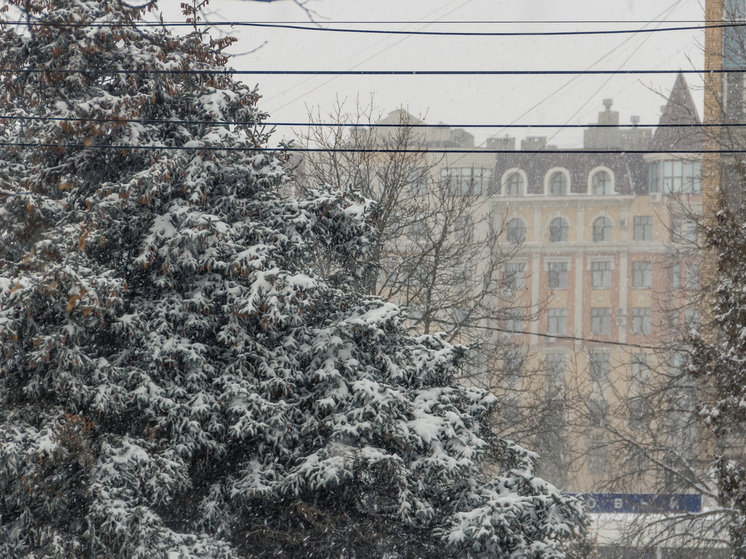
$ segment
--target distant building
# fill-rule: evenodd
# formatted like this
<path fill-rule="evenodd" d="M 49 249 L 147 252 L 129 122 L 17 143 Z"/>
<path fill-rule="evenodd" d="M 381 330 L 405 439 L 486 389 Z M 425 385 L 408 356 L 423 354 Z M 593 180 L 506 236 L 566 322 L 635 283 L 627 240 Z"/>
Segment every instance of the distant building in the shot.
<path fill-rule="evenodd" d="M 638 436 L 645 430 L 664 429 L 643 395 L 653 375 L 674 376 L 684 362 L 681 354 L 652 349 L 675 348 L 683 329 L 697 323 L 698 313 L 684 303 L 699 285 L 700 261 L 682 249 L 696 242 L 697 232 L 692 216 L 702 212 L 702 123 L 683 75 L 678 75 L 654 133 L 633 115 L 624 127 L 611 99 L 606 99 L 597 123 L 584 130 L 584 148 L 560 151 L 544 137 L 525 137 L 516 151 L 517 139 L 507 136 L 488 140 L 484 148 L 474 147 L 474 137 L 462 130 L 440 127 L 423 129 L 423 146 L 447 151 L 431 158 L 439 163 L 434 174 L 470 182 L 484 196 L 490 224 L 502 231 L 501 241 L 506 249 L 520 248 L 501 273 L 505 288 L 500 304 L 506 306 L 505 321 L 483 325 L 523 347 L 529 370 L 541 372 L 528 378 L 512 373 L 515 363 L 479 361 L 482 375 L 501 374 L 502 427 L 509 432 L 513 423 L 525 429 L 517 437 L 531 437 L 527 443 L 542 454 L 541 473 L 571 493 L 604 493 L 613 480 L 624 480 L 624 491 L 643 503 L 648 494 L 687 492 L 665 466 L 657 466 L 628 476 L 634 458 L 620 455 L 609 432 Z M 666 420 L 669 437 L 665 442 L 682 458 L 696 464 L 701 436 L 694 427 L 694 399 L 683 399 Z M 382 123 L 421 122 L 397 110 Z M 617 534 L 622 526 L 615 520 L 598 534 Z M 608 503 L 627 502 L 621 496 Z M 587 153 L 594 150 L 621 153 Z M 661 465 L 670 457 L 661 455 Z"/>
<path fill-rule="evenodd" d="M 613 416 L 612 410 L 630 410 L 618 400 L 635 396 L 634 376 L 643 364 L 652 366 L 655 357 L 649 350 L 624 345 L 661 346 L 677 335 L 684 322 L 684 309 L 676 304 L 676 292 L 696 283 L 700 264 L 691 258 L 672 259 L 672 249 L 697 234 L 687 211 L 701 212 L 701 137 L 688 128 L 658 128 L 652 137 L 648 129 L 618 128 L 619 114 L 611 110 L 612 100 L 605 100 L 606 111 L 599 112 L 598 127 L 590 126 L 584 133 L 584 150 L 540 153 L 509 152 L 496 154 L 493 211 L 505 223 L 505 242 L 523 242 L 519 256 L 504 274 L 521 274 L 520 287 L 512 296 L 539 313 L 539 320 L 525 323 L 528 335 L 517 335 L 546 365 L 547 383 L 568 387 L 556 394 L 564 398 L 567 391 L 587 399 L 586 428 L 578 429 L 579 417 L 557 418 L 557 424 L 574 426 L 560 429 L 544 441 L 545 468 L 555 472 L 563 486 L 578 492 L 593 491 L 617 475 L 605 428 L 610 425 L 625 430 L 635 418 Z M 701 124 L 684 76 L 679 75 L 661 117 L 661 123 Z M 660 150 L 652 154 L 584 153 L 586 149 L 635 150 Z M 640 480 L 636 492 L 650 491 L 655 480 Z M 569 455 L 587 455 L 570 469 Z M 692 150 L 688 153 L 665 154 L 664 150 Z M 682 443 L 696 445 L 696 438 Z"/>

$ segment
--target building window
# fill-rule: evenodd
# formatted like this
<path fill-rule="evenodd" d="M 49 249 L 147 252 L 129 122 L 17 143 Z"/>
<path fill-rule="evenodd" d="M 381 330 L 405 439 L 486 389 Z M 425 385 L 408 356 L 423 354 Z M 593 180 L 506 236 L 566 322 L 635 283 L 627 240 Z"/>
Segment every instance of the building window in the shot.
<path fill-rule="evenodd" d="M 595 383 L 602 385 L 608 383 L 610 371 L 610 364 L 609 353 L 594 351 L 589 353 L 589 366 L 590 380 Z"/>
<path fill-rule="evenodd" d="M 473 239 L 474 225 L 472 216 L 468 215 L 462 215 L 455 218 L 454 223 L 454 232 L 457 240 L 465 242 L 469 242 Z"/>
<path fill-rule="evenodd" d="M 488 193 L 489 191 L 492 179 L 492 169 L 488 169 L 468 167 L 441 169 L 441 179 L 444 184 L 444 188 L 448 188 L 452 193 L 470 194 L 468 193 L 479 195 Z"/>
<path fill-rule="evenodd" d="M 672 288 L 679 289 L 681 285 L 681 265 L 677 263 L 677 264 L 673 265 L 671 269 L 671 280 Z"/>
<path fill-rule="evenodd" d="M 633 237 L 635 241 L 653 241 L 653 220 L 652 216 L 636 216 L 634 219 L 634 224 Z"/>
<path fill-rule="evenodd" d="M 652 162 L 649 166 L 649 192 L 654 193 L 660 191 L 660 167 L 659 162 Z"/>
<path fill-rule="evenodd" d="M 599 428 L 605 426 L 605 415 L 604 416 L 604 420 L 599 427 L 593 430 L 593 434 L 588 437 L 587 447 L 588 465 L 588 472 L 591 474 L 603 474 L 607 471 L 608 446 L 603 437 L 603 431 Z M 591 408 L 591 420 L 594 420 L 594 414 L 602 411 L 605 414 L 606 403 L 603 399 L 596 398 L 592 400 L 589 407 Z"/>
<path fill-rule="evenodd" d="M 610 242 L 612 239 L 612 227 L 610 219 L 602 216 L 596 219 L 593 224 L 593 242 Z"/>
<path fill-rule="evenodd" d="M 695 244 L 697 240 L 697 223 L 695 219 L 689 217 L 685 218 L 677 216 L 672 216 L 671 221 L 671 241 L 675 243 L 688 243 Z"/>
<path fill-rule="evenodd" d="M 651 308 L 647 307 L 636 307 L 632 309 L 632 333 L 638 335 L 647 335 L 651 334 L 651 319 L 652 315 Z"/>
<path fill-rule="evenodd" d="M 695 290 L 699 289 L 699 265 L 693 264 L 687 264 L 686 267 L 685 286 L 687 290 Z"/>
<path fill-rule="evenodd" d="M 428 180 L 429 176 L 427 170 L 423 168 L 414 168 L 410 174 L 408 189 L 410 196 L 417 197 L 424 196 L 428 190 Z"/>
<path fill-rule="evenodd" d="M 487 194 L 491 188 L 492 182 L 492 177 L 493 173 L 492 169 L 478 168 L 472 169 L 474 185 L 474 192 L 477 194 Z"/>
<path fill-rule="evenodd" d="M 557 217 L 550 222 L 549 231 L 549 242 L 567 242 L 569 234 L 569 227 L 566 221 L 562 218 Z"/>
<path fill-rule="evenodd" d="M 545 360 L 546 379 L 547 399 L 550 400 L 563 397 L 565 386 L 565 373 L 566 359 L 564 354 L 558 353 L 551 353 L 546 355 Z"/>
<path fill-rule="evenodd" d="M 612 263 L 607 261 L 603 262 L 591 262 L 592 276 L 592 289 L 611 289 L 611 277 Z"/>
<path fill-rule="evenodd" d="M 523 196 L 524 186 L 523 176 L 517 172 L 512 172 L 509 176 L 506 182 L 505 192 L 506 196 L 516 197 Z"/>
<path fill-rule="evenodd" d="M 519 423 L 521 416 L 521 406 L 519 398 L 511 397 L 513 398 L 503 398 L 500 408 L 501 408 L 502 422 L 504 428 L 510 428 L 515 426 Z"/>
<path fill-rule="evenodd" d="M 472 270 L 468 267 L 464 266 L 455 268 L 452 273 L 452 281 L 453 285 L 459 289 L 465 289 L 469 287 L 471 283 L 472 277 Z"/>
<path fill-rule="evenodd" d="M 629 424 L 631 429 L 639 429 L 648 427 L 650 422 L 651 414 L 650 403 L 647 397 L 647 384 L 649 380 L 650 372 L 646 354 L 633 354 L 631 362 L 631 371 L 629 387 Z"/>
<path fill-rule="evenodd" d="M 559 335 L 566 335 L 567 331 L 567 310 L 564 308 L 550 308 L 548 311 L 548 324 L 547 333 L 554 336 Z"/>
<path fill-rule="evenodd" d="M 513 353 L 506 356 L 503 363 L 504 378 L 505 388 L 516 388 L 521 381 L 524 362 L 524 356 L 519 353 Z"/>
<path fill-rule="evenodd" d="M 514 244 L 518 244 L 522 243 L 525 239 L 526 233 L 526 228 L 522 220 L 518 218 L 514 218 L 507 223 L 507 242 Z"/>
<path fill-rule="evenodd" d="M 652 263 L 648 261 L 633 262 L 633 288 L 640 289 L 650 289 L 652 286 Z"/>
<path fill-rule="evenodd" d="M 591 183 L 592 185 L 592 195 L 607 195 L 611 194 L 611 178 L 608 172 L 603 170 L 599 170 L 593 175 Z"/>
<path fill-rule="evenodd" d="M 701 193 L 702 178 L 701 161 L 678 161 L 666 161 L 662 162 L 662 181 L 663 189 L 666 194 L 675 194 L 679 193 L 690 194 L 697 194 Z"/>
<path fill-rule="evenodd" d="M 670 332 L 678 334 L 680 329 L 680 309 L 676 308 L 677 309 L 667 309 L 664 311 L 665 315 L 664 315 L 667 327 Z"/>
<path fill-rule="evenodd" d="M 503 325 L 504 329 L 510 331 L 507 333 L 520 334 L 523 330 L 523 314 L 522 309 L 505 309 L 503 312 Z"/>
<path fill-rule="evenodd" d="M 411 240 L 416 241 L 420 241 L 426 238 L 427 232 L 427 228 L 425 222 L 415 222 L 408 227 L 407 235 Z"/>
<path fill-rule="evenodd" d="M 468 355 L 465 368 L 467 375 L 471 378 L 483 379 L 484 380 L 489 381 L 488 375 L 489 371 L 489 357 L 484 353 L 477 350 L 471 350 Z"/>
<path fill-rule="evenodd" d="M 686 309 L 683 314 L 684 324 L 684 330 L 687 331 L 691 330 L 693 328 L 697 328 L 699 324 L 699 312 L 695 309 Z"/>
<path fill-rule="evenodd" d="M 568 281 L 568 266 L 567 262 L 548 262 L 548 287 L 551 289 L 567 289 Z"/>
<path fill-rule="evenodd" d="M 525 288 L 525 264 L 521 263 L 507 263 L 505 269 L 504 283 L 506 291 L 516 291 Z"/>
<path fill-rule="evenodd" d="M 606 335 L 610 334 L 611 316 L 610 308 L 591 308 L 591 330 L 592 334 Z"/>
<path fill-rule="evenodd" d="M 555 196 L 565 196 L 567 193 L 567 176 L 562 172 L 558 171 L 553 173 L 550 177 L 549 181 L 549 185 L 550 195 Z"/>

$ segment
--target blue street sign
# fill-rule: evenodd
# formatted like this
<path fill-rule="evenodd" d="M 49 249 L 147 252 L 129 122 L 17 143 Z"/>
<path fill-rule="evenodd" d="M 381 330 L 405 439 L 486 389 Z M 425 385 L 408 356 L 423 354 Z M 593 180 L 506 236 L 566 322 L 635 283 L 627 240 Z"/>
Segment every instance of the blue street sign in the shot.
<path fill-rule="evenodd" d="M 683 495 L 667 494 L 632 494 L 610 493 L 583 493 L 573 495 L 583 499 L 589 512 L 594 513 L 667 513 L 701 512 L 702 502 L 701 495 L 687 494 Z"/>

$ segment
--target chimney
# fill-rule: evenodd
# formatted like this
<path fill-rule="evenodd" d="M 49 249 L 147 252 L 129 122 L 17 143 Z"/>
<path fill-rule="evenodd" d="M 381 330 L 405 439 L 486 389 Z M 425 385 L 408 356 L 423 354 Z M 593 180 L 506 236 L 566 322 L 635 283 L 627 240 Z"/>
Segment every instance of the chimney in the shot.
<path fill-rule="evenodd" d="M 619 113 L 616 111 L 612 111 L 611 108 L 613 104 L 613 99 L 608 98 L 603 100 L 603 104 L 605 108 L 605 112 L 598 112 L 598 124 L 603 125 L 619 126 Z"/>

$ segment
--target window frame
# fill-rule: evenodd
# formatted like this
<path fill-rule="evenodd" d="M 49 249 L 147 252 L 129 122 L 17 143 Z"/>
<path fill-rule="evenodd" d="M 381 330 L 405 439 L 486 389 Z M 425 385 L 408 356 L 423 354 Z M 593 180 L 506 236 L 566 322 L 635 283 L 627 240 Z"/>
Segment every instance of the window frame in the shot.
<path fill-rule="evenodd" d="M 549 308 L 547 311 L 547 334 L 553 336 L 563 336 L 567 335 L 567 308 Z"/>
<path fill-rule="evenodd" d="M 569 242 L 569 223 L 564 217 L 558 216 L 550 220 L 549 227 L 549 242 L 552 243 Z"/>
<path fill-rule="evenodd" d="M 549 289 L 568 289 L 568 280 L 569 264 L 565 261 L 551 261 L 547 263 L 547 270 L 548 274 L 547 279 L 547 285 Z"/>
<path fill-rule="evenodd" d="M 513 168 L 506 171 L 501 178 L 501 194 L 506 197 L 523 197 L 527 192 L 527 186 L 528 182 L 525 172 L 517 168 Z M 511 190 L 515 185 L 510 181 L 515 177 L 517 177 L 518 184 L 517 185 L 520 191 L 518 194 L 511 194 Z"/>
<path fill-rule="evenodd" d="M 652 270 L 653 268 L 652 261 L 634 261 L 632 264 L 632 289 L 652 289 Z"/>
<path fill-rule="evenodd" d="M 603 215 L 598 217 L 593 221 L 592 228 L 592 239 L 594 243 L 613 242 L 613 224 L 610 218 Z M 602 221 L 604 225 L 597 225 Z"/>
<path fill-rule="evenodd" d="M 560 167 L 554 167 L 547 172 L 545 176 L 545 194 L 548 196 L 555 196 L 562 197 L 567 196 L 570 192 L 570 177 L 569 172 L 567 169 Z M 555 179 L 559 179 L 561 188 L 559 194 L 556 190 L 557 183 Z"/>
<path fill-rule="evenodd" d="M 611 363 L 610 354 L 605 351 L 591 351 L 588 353 L 589 373 L 590 381 L 598 385 L 605 386 L 609 381 L 611 370 Z"/>
<path fill-rule="evenodd" d="M 589 180 L 590 194 L 594 196 L 607 196 L 613 194 L 614 190 L 614 186 L 613 173 L 608 168 L 596 168 L 591 173 Z M 599 177 L 603 176 L 604 174 L 606 178 L 601 182 Z M 602 191 L 599 191 L 599 186 L 603 186 Z"/>
<path fill-rule="evenodd" d="M 525 222 L 520 217 L 515 217 L 506 222 L 506 239 L 508 243 L 516 245 L 525 242 L 527 230 Z M 510 225 L 514 223 L 519 223 L 522 232 L 520 240 L 516 240 L 516 238 L 511 231 L 517 231 Z"/>
<path fill-rule="evenodd" d="M 454 222 L 453 229 L 455 237 L 458 241 L 471 242 L 474 236 L 474 220 L 472 216 L 467 214 L 456 216 Z"/>
<path fill-rule="evenodd" d="M 653 216 L 635 216 L 633 219 L 633 241 L 653 241 Z"/>
<path fill-rule="evenodd" d="M 596 335 L 611 335 L 611 309 L 608 307 L 591 307 L 591 334 Z"/>
<path fill-rule="evenodd" d="M 525 316 L 522 308 L 510 308 L 508 309 L 504 309 L 502 319 L 503 329 L 513 331 L 505 333 L 515 335 L 521 335 L 524 329 L 523 325 Z"/>
<path fill-rule="evenodd" d="M 614 268 L 613 263 L 607 260 L 590 261 L 591 271 L 591 287 L 595 290 L 607 290 L 611 289 L 612 277 L 612 272 Z M 597 278 L 600 278 L 600 282 L 596 282 Z"/>
<path fill-rule="evenodd" d="M 691 291 L 695 291 L 699 289 L 700 285 L 700 268 L 699 264 L 687 263 L 685 267 L 685 272 L 684 285 L 686 290 Z"/>
<path fill-rule="evenodd" d="M 525 289 L 525 284 L 526 262 L 508 262 L 505 266 L 503 278 L 505 289 L 507 291 L 517 291 Z M 515 268 L 513 271 L 508 268 Z"/>
<path fill-rule="evenodd" d="M 633 307 L 631 310 L 631 333 L 634 335 L 650 335 L 652 332 L 652 307 Z"/>

